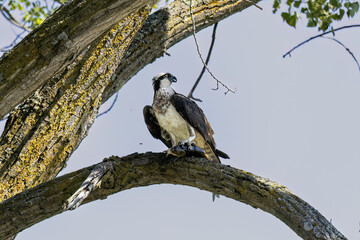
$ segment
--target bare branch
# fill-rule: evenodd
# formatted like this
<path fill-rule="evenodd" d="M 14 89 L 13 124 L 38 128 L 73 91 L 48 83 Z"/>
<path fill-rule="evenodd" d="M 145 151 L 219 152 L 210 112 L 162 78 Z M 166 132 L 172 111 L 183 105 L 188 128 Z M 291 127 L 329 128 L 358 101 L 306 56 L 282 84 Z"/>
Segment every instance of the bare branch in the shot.
<path fill-rule="evenodd" d="M 212 90 L 217 90 L 220 83 L 224 88 L 228 89 L 227 90 L 225 93 L 225 94 L 230 91 L 230 92 L 235 93 L 236 90 L 233 90 L 231 89 L 221 81 L 217 78 L 214 75 L 210 70 L 204 60 L 202 56 L 198 42 L 196 36 L 196 26 L 193 14 L 192 7 L 192 0 L 190 0 L 190 13 L 192 24 L 193 31 L 192 34 L 193 35 L 197 50 L 199 56 L 203 64 L 203 65 L 211 76 L 215 79 L 217 83 L 217 87 L 214 89 Z"/>
<path fill-rule="evenodd" d="M 111 105 L 108 109 L 101 113 L 96 116 L 96 118 L 98 118 L 105 114 L 107 114 L 110 110 L 111 112 L 111 110 L 114 106 L 117 101 L 118 97 L 118 92 L 117 92 L 113 101 Z"/>
<path fill-rule="evenodd" d="M 15 19 L 7 8 L 5 8 L 1 3 L 0 6 L 0 11 L 6 20 L 8 21 L 15 26 L 20 28 L 28 32 L 32 31 L 33 30 L 29 28 L 19 22 Z"/>
<path fill-rule="evenodd" d="M 188 93 L 188 98 L 190 98 L 194 100 L 202 102 L 202 100 L 194 97 L 193 94 L 203 75 L 206 69 L 204 65 L 200 73 L 200 74 L 192 88 L 189 94 Z M 208 54 L 206 59 L 205 64 L 208 65 L 213 48 L 215 41 L 216 34 L 216 30 L 218 25 L 218 22 L 217 22 L 214 24 L 212 36 L 212 40 L 209 49 Z"/>
<path fill-rule="evenodd" d="M 6 52 L 10 50 L 12 48 L 20 41 L 24 38 L 23 37 L 22 35 L 28 32 L 25 30 L 23 31 L 22 32 L 18 34 L 17 33 L 15 38 L 12 42 L 12 43 L 7 46 L 0 48 L 0 52 Z"/>
<path fill-rule="evenodd" d="M 261 10 L 264 10 L 259 6 L 252 0 L 244 0 L 250 3 L 256 7 Z"/>
<path fill-rule="evenodd" d="M 52 180 L 21 193 L 3 202 L 0 206 L 0 230 L 0 239 L 4 239 L 50 217 L 65 211 L 63 204 L 77 191 L 85 179 L 91 180 L 88 175 L 103 176 L 96 180 L 98 188 L 91 192 L 84 202 L 85 203 L 100 199 L 104 199 L 111 194 L 136 187 L 165 183 L 191 186 L 225 196 L 263 210 L 275 216 L 285 223 L 303 239 L 346 239 L 341 233 L 314 208 L 284 187 L 268 179 L 218 163 L 212 162 L 202 158 L 181 158 L 174 161 L 173 158 L 169 158 L 163 153 L 150 153 L 140 154 L 136 153 L 125 157 L 110 157 L 103 162 L 77 171 Z M 94 174 L 101 168 L 106 169 L 100 175 Z"/>
<path fill-rule="evenodd" d="M 291 54 L 294 50 L 303 45 L 306 43 L 307 43 L 314 39 L 321 37 L 330 33 L 333 33 L 337 31 L 349 28 L 360 27 L 360 24 L 357 24 L 353 25 L 349 25 L 345 26 L 330 30 L 321 34 L 316 35 L 302 42 L 294 47 L 289 51 L 283 55 L 283 58 L 287 57 L 285 56 L 290 56 L 291 58 Z"/>
<path fill-rule="evenodd" d="M 359 70 L 360 72 L 360 67 L 359 63 L 357 59 L 349 48 L 344 45 L 343 43 L 338 40 L 334 38 L 327 37 L 323 37 L 321 38 L 329 39 L 334 41 L 343 47 L 344 47 L 346 51 L 350 54 L 356 63 Z"/>

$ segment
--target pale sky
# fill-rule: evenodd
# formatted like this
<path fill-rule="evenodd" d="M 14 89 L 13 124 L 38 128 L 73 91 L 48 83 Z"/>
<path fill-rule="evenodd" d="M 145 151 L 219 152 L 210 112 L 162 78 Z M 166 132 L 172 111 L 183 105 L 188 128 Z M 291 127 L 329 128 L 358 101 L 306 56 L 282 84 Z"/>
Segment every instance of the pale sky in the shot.
<path fill-rule="evenodd" d="M 283 59 L 282 55 L 297 44 L 316 34 L 316 29 L 305 28 L 306 21 L 300 21 L 296 30 L 283 23 L 279 14 L 272 14 L 272 1 L 265 1 L 259 4 L 264 10 L 252 7 L 234 15 L 219 23 L 215 45 L 209 66 L 214 74 L 230 87 L 237 89 L 236 93 L 224 95 L 225 89 L 211 90 L 216 84 L 209 74 L 205 74 L 194 95 L 204 101 L 198 105 L 203 109 L 215 132 L 214 138 L 219 149 L 229 154 L 231 159 L 221 161 L 225 164 L 268 178 L 288 187 L 291 191 L 310 204 L 328 219 L 349 239 L 360 239 L 360 191 L 359 187 L 360 151 L 360 73 L 353 59 L 339 44 L 327 39 L 316 39 L 293 52 L 292 57 Z M 164 240 L 203 239 L 209 240 L 230 239 L 271 239 L 284 240 L 300 238 L 282 222 L 271 215 L 260 210 L 224 197 L 212 202 L 211 193 L 188 187 L 171 185 L 158 185 L 127 190 L 111 196 L 106 200 L 94 202 L 44 221 L 20 233 L 17 240 L 110 239 L 145 239 Z M 111 155 L 125 156 L 134 152 L 163 151 L 167 148 L 158 140 L 152 138 L 143 121 L 142 108 L 152 102 L 153 92 L 151 82 L 152 77 L 160 72 L 172 72 L 179 81 L 172 86 L 176 91 L 187 95 L 202 68 L 201 62 L 197 54 L 193 38 L 190 37 L 168 50 L 172 57 L 165 56 L 142 70 L 120 90 L 117 103 L 111 112 L 96 120 L 87 137 L 71 157 L 61 175 L 96 163 Z M 360 58 L 360 39 L 359 28 L 337 32 L 336 36 Z M 12 29 L 0 18 L 0 46 L 7 45 L 14 36 Z M 197 34 L 203 55 L 207 53 L 212 31 L 212 26 Z M 340 25 L 360 23 L 360 16 L 350 21 L 346 20 Z M 111 103 L 111 99 L 101 109 L 106 109 Z"/>

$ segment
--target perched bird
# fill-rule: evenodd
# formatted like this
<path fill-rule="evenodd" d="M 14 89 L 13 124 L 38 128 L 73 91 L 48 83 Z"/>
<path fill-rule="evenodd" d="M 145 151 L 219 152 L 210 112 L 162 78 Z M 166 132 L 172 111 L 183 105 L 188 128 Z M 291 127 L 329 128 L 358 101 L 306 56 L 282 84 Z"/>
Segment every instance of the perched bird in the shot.
<path fill-rule="evenodd" d="M 214 133 L 210 125 L 203 112 L 196 103 L 185 96 L 176 92 L 171 88 L 171 84 L 177 81 L 176 77 L 169 73 L 160 73 L 152 79 L 154 91 L 153 106 L 146 105 L 143 110 L 145 122 L 150 132 L 154 138 L 159 139 L 169 148 L 167 153 L 177 156 L 183 156 L 192 151 L 192 155 L 201 154 L 211 161 L 220 162 L 219 157 L 226 158 L 230 158 L 227 154 L 217 149 L 213 136 Z"/>

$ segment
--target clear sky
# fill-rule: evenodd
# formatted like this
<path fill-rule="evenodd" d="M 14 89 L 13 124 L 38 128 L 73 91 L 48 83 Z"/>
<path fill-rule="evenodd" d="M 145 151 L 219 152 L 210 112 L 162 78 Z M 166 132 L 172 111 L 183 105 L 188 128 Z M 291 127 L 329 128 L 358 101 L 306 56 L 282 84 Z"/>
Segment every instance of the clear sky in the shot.
<path fill-rule="evenodd" d="M 293 192 L 313 206 L 335 225 L 348 239 L 360 239 L 360 191 L 359 187 L 360 151 L 360 73 L 353 59 L 339 44 L 327 39 L 316 39 L 293 52 L 292 57 L 283 59 L 282 55 L 298 43 L 316 34 L 316 29 L 305 28 L 306 20 L 300 22 L 296 30 L 283 23 L 279 14 L 272 14 L 272 1 L 265 1 L 259 4 L 264 10 L 252 7 L 234 15 L 219 23 L 214 50 L 209 66 L 215 75 L 230 87 L 237 89 L 236 93 L 224 95 L 225 90 L 221 88 L 217 91 L 210 90 L 217 85 L 209 74 L 205 74 L 194 95 L 204 101 L 198 104 L 204 111 L 214 130 L 218 148 L 229 154 L 231 158 L 222 162 L 267 178 L 286 186 Z M 19 234 L 17 240 L 110 239 L 151 239 L 162 240 L 205 239 L 209 240 L 230 239 L 300 239 L 285 224 L 271 215 L 260 210 L 224 197 L 212 202 L 211 193 L 188 187 L 171 185 L 159 185 L 128 190 L 112 195 L 108 199 L 87 204 L 74 211 L 64 213 L 42 222 Z M 201 62 L 197 54 L 193 38 L 190 37 L 167 51 L 172 55 L 161 58 L 141 71 L 120 90 L 117 103 L 111 112 L 96 120 L 87 137 L 72 156 L 62 174 L 100 162 L 103 158 L 113 155 L 124 156 L 134 152 L 163 151 L 166 147 L 150 135 L 143 121 L 142 106 L 152 103 L 153 92 L 151 82 L 152 77 L 160 72 L 168 71 L 175 75 L 179 81 L 173 86 L 176 91 L 187 95 L 202 68 Z M 337 31 L 336 36 L 360 59 L 360 29 Z M 12 28 L 1 18 L 0 23 L 0 47 L 8 44 L 14 36 Z M 207 52 L 211 38 L 212 26 L 197 34 L 203 54 Z M 360 16 L 351 21 L 345 20 L 340 25 L 360 23 Z M 111 99 L 101 109 L 105 110 L 111 103 Z"/>

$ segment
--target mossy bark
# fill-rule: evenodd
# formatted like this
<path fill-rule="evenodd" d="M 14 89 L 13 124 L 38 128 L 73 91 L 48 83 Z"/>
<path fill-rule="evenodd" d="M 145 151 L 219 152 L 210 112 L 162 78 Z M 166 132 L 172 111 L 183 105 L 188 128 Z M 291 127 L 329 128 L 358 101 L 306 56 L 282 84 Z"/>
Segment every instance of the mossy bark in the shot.
<path fill-rule="evenodd" d="M 116 23 L 122 20 L 132 12 L 152 2 L 152 0 L 73 0 L 67 2 L 50 17 L 44 21 L 44 23 L 33 31 L 15 47 L 4 55 L 0 60 L 0 120 L 12 109 L 28 97 L 37 89 L 56 75 L 61 73 L 76 58 L 96 39 Z"/>
<path fill-rule="evenodd" d="M 0 201 L 7 199 L 18 193 L 55 177 L 64 166 L 66 161 L 86 135 L 95 118 L 101 103 L 101 96 L 111 77 L 123 57 L 135 34 L 144 23 L 154 3 L 152 2 L 125 17 L 122 21 L 116 24 L 96 41 L 57 77 L 48 82 L 23 104 L 11 113 L 0 141 Z"/>
<path fill-rule="evenodd" d="M 346 239 L 331 223 L 314 208 L 284 187 L 268 179 L 221 164 L 198 158 L 169 158 L 163 153 L 152 153 L 140 154 L 136 153 L 125 157 L 110 157 L 99 164 L 104 166 L 106 172 L 101 180 L 100 185 L 86 198 L 84 203 L 104 198 L 120 191 L 138 187 L 164 183 L 185 185 L 216 193 L 263 210 L 275 216 L 286 224 L 303 239 Z M 24 192 L 0 204 L 0 212 L 5 213 L 0 216 L 0 239 L 23 230 L 38 222 L 65 211 L 64 205 L 69 197 L 75 192 L 94 169 L 99 167 L 94 165 L 60 177 Z"/>

